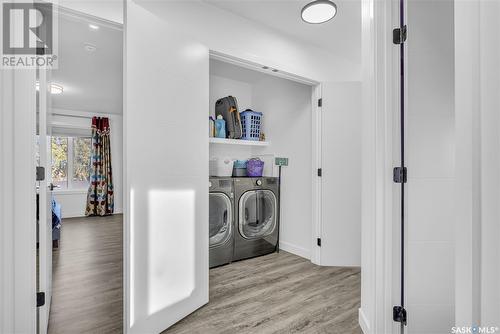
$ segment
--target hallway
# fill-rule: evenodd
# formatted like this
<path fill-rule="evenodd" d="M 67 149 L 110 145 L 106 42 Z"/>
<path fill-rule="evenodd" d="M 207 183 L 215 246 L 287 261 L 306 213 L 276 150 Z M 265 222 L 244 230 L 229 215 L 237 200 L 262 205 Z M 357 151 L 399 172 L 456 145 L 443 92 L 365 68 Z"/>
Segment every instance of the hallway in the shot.
<path fill-rule="evenodd" d="M 339 333 L 358 334 L 357 313 L 360 301 L 360 273 L 359 268 L 319 267 L 298 256 L 283 251 L 278 254 L 273 254 L 216 268 L 210 271 L 210 303 L 186 318 L 165 333 Z M 122 333 L 123 296 L 122 237 L 122 214 L 108 217 L 99 217 L 64 219 L 60 249 L 54 251 L 53 292 L 52 306 L 49 322 L 49 334 L 88 333 Z"/>

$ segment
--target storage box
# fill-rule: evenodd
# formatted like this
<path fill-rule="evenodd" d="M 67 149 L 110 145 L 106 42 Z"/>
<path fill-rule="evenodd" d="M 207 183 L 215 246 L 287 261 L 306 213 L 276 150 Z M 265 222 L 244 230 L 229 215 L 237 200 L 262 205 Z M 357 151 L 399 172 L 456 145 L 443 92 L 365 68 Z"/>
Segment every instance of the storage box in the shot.
<path fill-rule="evenodd" d="M 232 176 L 235 177 L 246 177 L 247 175 L 247 160 L 235 160 L 233 166 L 233 172 Z"/>
<path fill-rule="evenodd" d="M 210 176 L 228 177 L 232 176 L 233 168 L 233 160 L 229 158 L 214 158 L 216 159 L 211 159 L 209 162 L 209 172 Z"/>

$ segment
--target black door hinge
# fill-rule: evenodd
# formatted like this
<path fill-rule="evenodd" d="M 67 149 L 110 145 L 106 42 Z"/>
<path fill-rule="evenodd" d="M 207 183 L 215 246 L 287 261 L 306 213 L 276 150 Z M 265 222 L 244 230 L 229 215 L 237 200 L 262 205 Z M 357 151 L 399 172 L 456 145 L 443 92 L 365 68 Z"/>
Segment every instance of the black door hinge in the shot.
<path fill-rule="evenodd" d="M 322 98 L 321 98 L 319 99 L 318 100 L 318 107 L 322 107 Z"/>
<path fill-rule="evenodd" d="M 406 41 L 407 37 L 407 27 L 405 24 L 403 27 L 399 28 L 395 28 L 393 31 L 393 43 L 396 44 L 402 44 Z"/>
<path fill-rule="evenodd" d="M 41 307 L 41 306 L 45 305 L 45 293 L 43 292 L 39 292 L 36 294 L 37 300 L 37 307 Z"/>
<path fill-rule="evenodd" d="M 322 168 L 318 168 L 317 171 L 317 175 L 318 177 L 322 177 Z"/>
<path fill-rule="evenodd" d="M 317 238 L 317 246 L 321 247 L 321 238 Z"/>
<path fill-rule="evenodd" d="M 36 167 L 36 181 L 43 181 L 45 178 L 45 168 L 43 167 Z"/>
<path fill-rule="evenodd" d="M 393 170 L 393 181 L 396 183 L 407 183 L 407 168 L 405 167 L 395 167 Z"/>
<path fill-rule="evenodd" d="M 404 307 L 400 306 L 394 306 L 393 309 L 393 321 L 402 323 L 403 325 L 407 325 L 407 312 Z"/>

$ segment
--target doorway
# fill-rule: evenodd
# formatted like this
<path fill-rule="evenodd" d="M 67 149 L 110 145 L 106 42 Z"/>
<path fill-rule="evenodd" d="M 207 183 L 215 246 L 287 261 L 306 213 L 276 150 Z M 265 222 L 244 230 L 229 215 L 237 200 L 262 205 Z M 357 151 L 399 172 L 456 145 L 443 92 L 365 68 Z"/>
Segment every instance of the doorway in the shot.
<path fill-rule="evenodd" d="M 46 299 L 39 299 L 38 316 L 38 333 L 67 333 L 69 329 L 79 332 L 103 331 L 121 333 L 123 329 L 123 232 L 123 129 L 123 24 L 64 7 L 57 7 L 58 41 L 58 66 L 50 71 L 39 71 L 37 84 L 38 108 L 38 138 L 39 165 L 45 168 L 45 179 L 40 181 L 39 191 L 40 222 L 37 292 Z"/>

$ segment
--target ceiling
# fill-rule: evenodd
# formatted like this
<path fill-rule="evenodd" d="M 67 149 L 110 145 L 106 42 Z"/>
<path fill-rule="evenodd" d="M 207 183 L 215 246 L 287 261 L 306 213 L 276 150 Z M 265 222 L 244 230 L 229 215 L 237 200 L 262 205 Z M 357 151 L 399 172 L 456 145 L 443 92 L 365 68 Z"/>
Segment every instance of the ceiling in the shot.
<path fill-rule="evenodd" d="M 361 0 L 332 0 L 337 4 L 338 12 L 334 19 L 322 24 L 308 24 L 302 21 L 300 14 L 302 7 L 313 0 L 202 0 L 214 6 L 255 22 L 280 33 L 321 48 L 344 57 L 355 63 L 361 63 Z"/>
<path fill-rule="evenodd" d="M 123 107 L 122 90 L 123 38 L 122 25 L 117 23 L 122 21 L 122 2 L 118 0 L 97 2 L 88 0 L 62 0 L 61 4 L 71 9 L 64 11 L 59 17 L 59 68 L 52 73 L 52 81 L 65 87 L 62 95 L 53 95 L 52 104 L 53 108 L 75 110 L 96 113 L 121 114 Z M 334 0 L 338 8 L 338 13 L 334 19 L 326 23 L 318 25 L 307 24 L 301 20 L 300 11 L 310 0 L 200 0 L 208 4 L 249 20 L 266 28 L 304 43 L 321 48 L 356 63 L 361 63 L 360 47 L 361 43 L 361 0 Z M 89 52 L 84 49 L 87 42 L 96 47 L 95 52 Z M 89 29 L 89 22 L 97 25 L 101 28 L 96 31 Z M 87 13 L 80 15 L 76 10 Z"/>
<path fill-rule="evenodd" d="M 59 31 L 58 68 L 52 71 L 52 82 L 59 84 L 64 87 L 64 92 L 59 95 L 52 95 L 52 107 L 56 109 L 65 109 L 95 113 L 122 114 L 123 104 L 123 34 L 121 25 L 71 11 L 64 11 L 58 16 Z M 85 49 L 86 43 L 95 47 L 95 51 L 90 52 Z M 99 26 L 98 30 L 89 29 L 89 23 Z"/>

